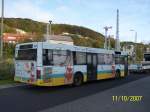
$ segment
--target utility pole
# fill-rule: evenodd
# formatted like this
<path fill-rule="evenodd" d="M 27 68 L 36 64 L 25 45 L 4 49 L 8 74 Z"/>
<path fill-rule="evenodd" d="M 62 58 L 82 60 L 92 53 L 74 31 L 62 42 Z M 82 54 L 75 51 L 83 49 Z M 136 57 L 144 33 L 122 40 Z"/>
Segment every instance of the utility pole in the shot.
<path fill-rule="evenodd" d="M 108 41 L 107 34 L 109 29 L 112 29 L 112 26 L 109 27 L 107 26 L 104 27 L 105 31 L 105 40 L 104 45 L 104 49 L 108 49 Z"/>
<path fill-rule="evenodd" d="M 134 36 L 135 36 L 134 39 L 135 39 L 134 42 L 135 42 L 134 49 L 134 64 L 136 61 L 136 51 L 137 45 L 136 47 L 137 39 L 137 31 L 136 31 L 133 29 L 129 30 L 135 33 Z"/>
<path fill-rule="evenodd" d="M 47 39 L 48 41 L 49 33 L 49 24 L 47 24 L 47 32 L 46 34 L 47 36 L 46 35 Z"/>
<path fill-rule="evenodd" d="M 119 10 L 117 8 L 117 13 L 116 26 L 116 46 L 115 47 L 117 51 L 120 51 L 120 47 L 119 34 Z"/>
<path fill-rule="evenodd" d="M 51 23 L 52 23 L 51 19 L 47 25 L 47 31 L 46 35 L 48 36 L 46 36 L 48 41 L 49 36 L 51 35 Z"/>
<path fill-rule="evenodd" d="M 2 0 L 2 5 L 1 3 L 2 7 L 1 18 L 1 28 L 0 41 L 0 57 L 2 60 L 3 56 L 3 25 L 4 11 L 4 0 Z"/>
<path fill-rule="evenodd" d="M 49 21 L 50 25 L 50 35 L 52 35 L 52 29 L 51 28 L 52 20 Z"/>

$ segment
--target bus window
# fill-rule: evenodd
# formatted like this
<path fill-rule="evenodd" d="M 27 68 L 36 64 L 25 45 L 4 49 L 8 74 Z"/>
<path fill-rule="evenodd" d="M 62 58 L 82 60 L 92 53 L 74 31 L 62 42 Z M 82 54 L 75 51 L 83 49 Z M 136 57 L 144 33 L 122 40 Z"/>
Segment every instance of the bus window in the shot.
<path fill-rule="evenodd" d="M 115 64 L 120 64 L 120 56 L 116 55 L 115 56 Z"/>
<path fill-rule="evenodd" d="M 105 64 L 104 59 L 104 54 L 98 54 L 98 64 Z"/>
<path fill-rule="evenodd" d="M 81 65 L 86 64 L 86 53 L 82 52 L 76 52 L 76 58 L 75 56 L 76 60 L 76 64 L 78 65 Z"/>
<path fill-rule="evenodd" d="M 112 64 L 113 62 L 113 55 L 111 54 L 105 54 L 104 57 L 105 64 Z"/>
<path fill-rule="evenodd" d="M 18 54 L 16 58 L 16 60 L 36 60 L 37 58 L 37 49 L 26 49 L 22 50 L 18 50 Z"/>
<path fill-rule="evenodd" d="M 144 54 L 144 57 L 145 61 L 150 61 L 150 54 Z"/>
<path fill-rule="evenodd" d="M 125 62 L 125 56 L 121 56 L 120 64 L 121 62 L 121 64 L 125 64 L 126 60 Z"/>
<path fill-rule="evenodd" d="M 67 57 L 66 54 L 67 56 L 66 52 L 67 51 L 58 50 L 54 50 L 53 53 L 53 59 L 54 65 L 65 65 L 65 62 Z"/>
<path fill-rule="evenodd" d="M 118 64 L 125 64 L 125 57 L 123 56 L 118 56 L 120 55 L 116 56 L 115 57 L 115 63 Z"/>
<path fill-rule="evenodd" d="M 72 56 L 70 51 L 60 50 L 54 50 L 53 53 L 53 61 L 54 65 L 65 65 L 72 64 Z"/>
<path fill-rule="evenodd" d="M 48 49 L 43 49 L 43 65 L 52 65 L 52 61 L 53 57 L 52 54 L 52 50 Z"/>

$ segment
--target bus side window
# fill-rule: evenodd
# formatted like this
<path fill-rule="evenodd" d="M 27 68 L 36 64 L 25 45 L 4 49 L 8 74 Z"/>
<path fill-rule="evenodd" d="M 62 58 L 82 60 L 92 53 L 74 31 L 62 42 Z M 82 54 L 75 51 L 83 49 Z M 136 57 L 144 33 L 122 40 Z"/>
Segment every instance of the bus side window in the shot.
<path fill-rule="evenodd" d="M 126 56 L 121 56 L 121 62 L 119 63 L 124 64 L 125 64 L 125 60 L 126 62 L 125 57 Z"/>
<path fill-rule="evenodd" d="M 76 53 L 77 52 L 73 51 L 73 64 L 76 65 Z"/>
<path fill-rule="evenodd" d="M 43 49 L 43 65 L 52 65 L 53 56 L 51 55 L 53 54 L 52 51 L 53 50 L 47 49 Z"/>
<path fill-rule="evenodd" d="M 118 64 L 125 64 L 125 57 L 120 55 L 116 55 L 115 58 L 115 63 Z"/>
<path fill-rule="evenodd" d="M 105 64 L 104 58 L 104 54 L 98 54 L 98 64 Z"/>
<path fill-rule="evenodd" d="M 67 55 L 67 51 L 65 50 L 54 50 L 53 53 L 53 59 L 54 65 L 57 65 L 55 66 L 59 65 L 63 66 L 66 65 L 67 58 L 68 56 Z"/>
<path fill-rule="evenodd" d="M 113 55 L 111 54 L 106 54 L 105 57 L 105 64 L 112 64 L 113 62 Z"/>
<path fill-rule="evenodd" d="M 120 56 L 116 54 L 115 55 L 115 64 L 120 64 Z"/>
<path fill-rule="evenodd" d="M 82 65 L 86 64 L 86 53 L 84 52 L 76 52 L 76 57 L 75 55 L 76 61 L 76 63 L 74 63 L 78 65 Z"/>

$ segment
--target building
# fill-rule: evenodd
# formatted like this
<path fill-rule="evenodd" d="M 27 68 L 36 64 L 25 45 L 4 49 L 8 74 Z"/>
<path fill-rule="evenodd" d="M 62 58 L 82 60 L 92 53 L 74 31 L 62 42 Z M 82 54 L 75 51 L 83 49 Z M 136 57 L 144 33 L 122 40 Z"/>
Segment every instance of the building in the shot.
<path fill-rule="evenodd" d="M 45 35 L 44 38 L 45 36 L 45 40 L 51 43 L 58 44 L 62 44 L 73 45 L 73 41 L 71 37 L 69 36 L 53 35 L 48 35 L 50 36 Z"/>
<path fill-rule="evenodd" d="M 17 42 L 25 39 L 26 37 L 26 36 L 22 34 L 8 33 L 4 33 L 3 36 L 3 41 L 6 43 L 17 43 Z"/>
<path fill-rule="evenodd" d="M 123 49 L 122 47 L 123 51 L 127 51 L 128 52 L 130 56 L 134 56 L 135 54 L 135 49 L 134 45 L 125 45 L 124 47 L 123 45 Z"/>

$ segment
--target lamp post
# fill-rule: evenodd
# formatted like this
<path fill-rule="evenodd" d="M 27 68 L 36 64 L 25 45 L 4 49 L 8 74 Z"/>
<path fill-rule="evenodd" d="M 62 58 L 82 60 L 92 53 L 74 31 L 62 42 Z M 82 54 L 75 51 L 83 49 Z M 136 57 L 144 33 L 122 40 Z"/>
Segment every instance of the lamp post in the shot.
<path fill-rule="evenodd" d="M 2 8 L 1 12 L 2 10 L 1 15 L 1 28 L 0 41 L 0 57 L 2 60 L 3 56 L 3 25 L 4 11 L 4 0 L 2 0 L 2 5 L 1 3 L 2 7 Z"/>
<path fill-rule="evenodd" d="M 134 41 L 136 44 L 137 40 L 137 31 L 136 31 L 133 29 L 132 29 L 129 31 L 135 32 L 135 39 Z"/>
<path fill-rule="evenodd" d="M 52 20 L 49 21 L 50 25 L 50 36 L 52 33 L 51 28 Z"/>
<path fill-rule="evenodd" d="M 51 24 L 52 22 L 51 19 L 47 25 L 47 34 L 46 38 L 48 41 L 50 34 L 51 36 Z"/>
<path fill-rule="evenodd" d="M 136 49 L 137 37 L 137 31 L 136 31 L 133 29 L 129 30 L 135 33 L 134 36 L 135 36 L 134 40 L 135 38 L 134 43 L 135 41 L 134 50 L 134 62 L 136 62 Z"/>

